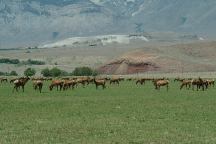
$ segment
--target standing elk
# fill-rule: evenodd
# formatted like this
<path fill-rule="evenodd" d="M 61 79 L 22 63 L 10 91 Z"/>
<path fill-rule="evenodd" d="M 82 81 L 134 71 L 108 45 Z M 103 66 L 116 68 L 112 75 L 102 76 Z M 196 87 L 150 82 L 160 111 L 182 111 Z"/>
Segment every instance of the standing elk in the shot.
<path fill-rule="evenodd" d="M 190 89 L 192 81 L 193 80 L 186 79 L 188 80 L 184 79 L 186 80 L 182 80 L 181 82 L 180 91 L 183 87 L 187 87 L 185 88 Z"/>
<path fill-rule="evenodd" d="M 6 82 L 8 82 L 7 78 L 0 78 L 1 83 Z"/>
<path fill-rule="evenodd" d="M 43 81 L 41 80 L 34 80 L 33 83 L 33 87 L 36 91 L 38 89 L 40 93 L 41 93 L 43 85 Z"/>
<path fill-rule="evenodd" d="M 89 82 L 89 78 L 87 77 L 82 77 L 77 79 L 76 80 L 77 86 L 79 85 L 77 84 L 82 84 L 83 88 L 84 88 L 87 83 L 88 86 Z"/>
<path fill-rule="evenodd" d="M 28 81 L 29 80 L 31 79 L 28 77 L 22 77 L 24 78 L 20 78 L 13 81 L 14 85 L 13 91 L 14 93 L 15 88 L 18 93 L 18 88 L 22 87 L 23 93 L 24 91 L 24 87 L 25 85 Z"/>
<path fill-rule="evenodd" d="M 197 88 L 197 91 L 202 88 L 203 92 L 204 91 L 206 87 L 207 90 L 208 86 L 208 82 L 200 78 L 196 79 L 193 79 L 191 83 L 192 85 L 192 90 L 194 90 L 194 86 L 198 87 Z"/>
<path fill-rule="evenodd" d="M 119 85 L 120 79 L 121 78 L 111 78 L 110 81 L 110 86 L 111 84 L 115 84 Z"/>
<path fill-rule="evenodd" d="M 154 84 L 156 90 L 160 90 L 161 85 L 162 86 L 166 86 L 168 92 L 169 86 L 169 80 L 163 79 L 164 80 L 160 79 L 155 79 L 157 80 L 153 80 L 153 84 Z"/>
<path fill-rule="evenodd" d="M 214 87 L 215 85 L 215 80 L 214 79 L 210 80 L 208 80 L 210 79 L 206 80 L 209 86 L 210 86 Z"/>
<path fill-rule="evenodd" d="M 59 80 L 53 80 L 49 87 L 50 91 L 52 91 L 53 87 L 56 87 L 58 92 L 59 89 L 59 87 L 61 92 L 64 82 L 65 81 Z"/>
<path fill-rule="evenodd" d="M 146 79 L 144 78 L 140 78 L 142 79 L 138 79 L 136 82 L 136 86 L 139 82 L 141 85 L 145 84 Z"/>
<path fill-rule="evenodd" d="M 95 79 L 94 77 L 94 82 L 96 86 L 96 89 L 98 89 L 98 86 L 102 86 L 104 90 L 106 88 L 105 83 L 106 85 L 106 80 L 104 79 Z"/>
<path fill-rule="evenodd" d="M 77 83 L 76 80 L 65 80 L 63 86 L 63 90 L 66 90 L 72 87 L 73 90 L 74 88 L 74 86 L 78 84 Z"/>

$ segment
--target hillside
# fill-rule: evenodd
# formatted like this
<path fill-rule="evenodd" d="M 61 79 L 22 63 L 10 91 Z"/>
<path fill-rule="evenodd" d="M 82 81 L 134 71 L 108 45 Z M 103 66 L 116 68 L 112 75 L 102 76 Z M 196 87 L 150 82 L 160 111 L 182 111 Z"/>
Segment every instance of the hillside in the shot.
<path fill-rule="evenodd" d="M 151 46 L 138 49 L 128 52 L 108 62 L 104 65 L 100 66 L 98 70 L 102 73 L 109 74 L 130 74 L 148 72 L 174 72 L 178 73 L 185 72 L 205 72 L 216 71 L 216 41 L 212 42 L 199 42 L 187 44 L 179 44 L 167 46 Z"/>
<path fill-rule="evenodd" d="M 108 74 L 120 74 L 145 73 L 165 73 L 198 72 L 209 72 L 216 71 L 216 41 L 199 41 L 179 43 L 155 42 L 150 42 L 136 41 L 128 44 L 122 44 L 112 43 L 108 45 L 85 46 L 75 47 L 69 47 L 71 46 L 63 47 L 34 49 L 1 50 L 0 58 L 9 58 L 18 59 L 22 61 L 25 61 L 29 59 L 44 61 L 47 64 L 40 66 L 14 65 L 12 64 L 0 64 L 1 71 L 7 72 L 12 70 L 16 70 L 19 74 L 23 74 L 24 69 L 28 67 L 32 67 L 37 69 L 37 75 L 40 75 L 40 70 L 47 67 L 51 68 L 54 67 L 58 67 L 67 71 L 70 72 L 74 70 L 74 68 L 82 66 L 86 66 L 98 69 L 101 73 Z"/>

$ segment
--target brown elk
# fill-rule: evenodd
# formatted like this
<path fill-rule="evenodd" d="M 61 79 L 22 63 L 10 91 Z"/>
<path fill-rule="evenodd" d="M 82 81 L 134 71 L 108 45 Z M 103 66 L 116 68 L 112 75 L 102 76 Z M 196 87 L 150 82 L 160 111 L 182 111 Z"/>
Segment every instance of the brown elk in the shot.
<path fill-rule="evenodd" d="M 215 80 L 213 79 L 211 80 L 207 79 L 206 81 L 208 86 L 210 86 L 214 87 L 215 83 Z"/>
<path fill-rule="evenodd" d="M 157 80 L 153 80 L 153 83 L 155 87 L 155 89 L 160 90 L 161 85 L 162 86 L 166 86 L 168 92 L 169 86 L 169 80 L 164 79 L 164 80 L 159 79 Z"/>
<path fill-rule="evenodd" d="M 43 85 L 43 81 L 41 80 L 34 80 L 33 83 L 33 87 L 36 91 L 38 89 L 40 93 L 41 93 Z"/>
<path fill-rule="evenodd" d="M 145 84 L 146 81 L 151 81 L 155 79 L 149 78 L 141 78 L 136 81 L 136 86 L 139 82 L 141 85 Z M 159 80 L 161 79 L 156 79 Z"/>
<path fill-rule="evenodd" d="M 183 87 L 187 87 L 185 88 L 190 89 L 192 81 L 192 80 L 185 79 L 184 81 L 183 79 L 180 87 L 180 91 Z"/>
<path fill-rule="evenodd" d="M 194 86 L 198 87 L 197 88 L 197 92 L 201 87 L 204 92 L 205 88 L 207 89 L 208 85 L 208 83 L 202 79 L 200 78 L 196 79 L 193 79 L 191 83 L 192 85 L 192 90 L 194 90 Z"/>
<path fill-rule="evenodd" d="M 64 82 L 65 81 L 59 80 L 53 80 L 49 87 L 50 91 L 52 91 L 53 87 L 56 87 L 58 92 L 59 89 L 59 87 L 61 92 Z"/>
<path fill-rule="evenodd" d="M 94 82 L 96 86 L 96 89 L 98 89 L 98 86 L 102 86 L 104 90 L 106 88 L 105 83 L 106 85 L 106 80 L 104 79 L 95 79 L 94 77 Z"/>
<path fill-rule="evenodd" d="M 120 78 L 111 78 L 110 80 L 110 84 L 118 84 L 119 86 Z"/>
<path fill-rule="evenodd" d="M 77 83 L 76 80 L 65 80 L 63 86 L 63 90 L 66 90 L 72 87 L 73 90 L 74 88 L 74 86 L 78 84 Z"/>
<path fill-rule="evenodd" d="M 127 78 L 127 81 L 132 81 L 134 79 L 130 78 Z"/>
<path fill-rule="evenodd" d="M 13 93 L 16 88 L 16 91 L 18 91 L 18 88 L 22 87 L 23 93 L 24 91 L 24 87 L 25 85 L 28 81 L 29 80 L 31 79 L 28 77 L 24 77 L 14 80 L 13 84 L 14 83 Z"/>
<path fill-rule="evenodd" d="M 136 81 L 136 86 L 139 82 L 141 85 L 145 84 L 146 78 L 141 78 Z"/>
<path fill-rule="evenodd" d="M 87 83 L 88 86 L 89 82 L 89 78 L 87 77 L 82 77 L 77 79 L 76 78 L 77 86 L 79 85 L 77 84 L 82 84 L 83 88 L 84 88 Z"/>
<path fill-rule="evenodd" d="M 8 82 L 7 78 L 0 78 L 1 83 L 6 82 Z"/>
<path fill-rule="evenodd" d="M 176 82 L 181 82 L 185 80 L 184 78 L 176 78 L 175 77 L 174 82 L 178 81 Z"/>

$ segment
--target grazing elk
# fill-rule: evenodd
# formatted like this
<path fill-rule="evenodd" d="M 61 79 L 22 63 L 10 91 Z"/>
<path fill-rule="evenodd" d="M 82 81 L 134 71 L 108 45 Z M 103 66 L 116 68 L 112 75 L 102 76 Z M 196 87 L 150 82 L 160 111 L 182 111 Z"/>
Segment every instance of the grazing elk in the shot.
<path fill-rule="evenodd" d="M 180 91 L 183 87 L 187 87 L 185 88 L 190 89 L 192 81 L 193 80 L 186 79 L 188 80 L 185 79 L 181 81 Z"/>
<path fill-rule="evenodd" d="M 210 80 L 208 80 L 210 79 L 206 80 L 208 84 L 208 86 L 210 86 L 214 87 L 215 83 L 215 80 L 214 79 Z"/>
<path fill-rule="evenodd" d="M 106 80 L 104 79 L 95 79 L 94 77 L 94 82 L 96 86 L 96 89 L 98 89 L 98 86 L 102 86 L 104 90 L 106 88 L 105 83 L 106 85 Z"/>
<path fill-rule="evenodd" d="M 136 82 L 136 86 L 139 82 L 141 85 L 145 84 L 145 78 L 140 78 L 142 79 L 138 79 Z"/>
<path fill-rule="evenodd" d="M 41 93 L 43 85 L 43 81 L 41 80 L 34 80 L 33 83 L 33 87 L 36 91 L 38 89 L 40 93 Z"/>
<path fill-rule="evenodd" d="M 121 78 L 111 78 L 110 81 L 110 86 L 111 84 L 115 84 L 119 85 L 120 79 Z"/>
<path fill-rule="evenodd" d="M 175 77 L 174 82 L 181 82 L 185 80 L 184 78 L 176 78 Z"/>
<path fill-rule="evenodd" d="M 200 78 L 196 79 L 193 79 L 191 83 L 192 85 L 192 90 L 194 90 L 194 86 L 198 87 L 197 88 L 197 92 L 201 87 L 204 92 L 205 88 L 207 89 L 208 85 L 208 83 L 202 79 Z"/>
<path fill-rule="evenodd" d="M 6 82 L 8 82 L 7 78 L 0 78 L 1 83 Z"/>
<path fill-rule="evenodd" d="M 162 86 L 166 86 L 168 92 L 169 86 L 169 80 L 163 79 L 164 80 L 158 79 L 154 80 L 153 79 L 153 83 L 155 87 L 155 89 L 160 90 L 161 85 Z"/>
<path fill-rule="evenodd" d="M 28 81 L 29 80 L 31 79 L 28 77 L 24 77 L 17 79 L 13 81 L 14 84 L 13 93 L 16 88 L 16 91 L 18 91 L 18 88 L 22 87 L 23 93 L 24 91 L 24 87 L 25 85 Z"/>
<path fill-rule="evenodd" d="M 63 90 L 66 90 L 72 87 L 73 90 L 74 88 L 74 86 L 78 84 L 77 83 L 76 80 L 65 80 L 63 86 Z"/>
<path fill-rule="evenodd" d="M 136 81 L 136 86 L 139 82 L 141 85 L 145 84 L 146 81 L 150 81 L 154 79 L 148 78 L 141 78 Z"/>
<path fill-rule="evenodd" d="M 82 84 L 83 88 L 84 88 L 87 83 L 88 86 L 89 82 L 89 78 L 87 77 L 82 77 L 77 79 L 76 78 L 77 86 L 79 85 L 77 84 Z"/>
<path fill-rule="evenodd" d="M 64 82 L 65 81 L 59 80 L 53 80 L 49 87 L 50 91 L 52 91 L 53 87 L 56 87 L 58 92 L 59 89 L 59 87 L 61 92 Z"/>
<path fill-rule="evenodd" d="M 132 81 L 134 79 L 130 78 L 127 78 L 127 81 Z"/>

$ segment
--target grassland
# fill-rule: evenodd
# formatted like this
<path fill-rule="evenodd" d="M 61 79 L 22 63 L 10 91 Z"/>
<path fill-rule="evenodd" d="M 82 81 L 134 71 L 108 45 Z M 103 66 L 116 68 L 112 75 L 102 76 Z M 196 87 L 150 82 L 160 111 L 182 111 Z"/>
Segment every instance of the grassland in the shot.
<path fill-rule="evenodd" d="M 107 144 L 111 143 L 118 144 L 141 144 L 145 143 L 150 144 L 168 144 L 181 143 L 185 144 L 192 143 L 196 144 L 201 143 L 216 143 L 216 104 L 215 89 L 211 88 L 207 91 L 199 91 L 185 90 L 179 91 L 179 83 L 172 83 L 168 92 L 164 88 L 159 91 L 154 90 L 151 82 L 143 86 L 137 86 L 132 82 L 124 82 L 117 86 L 113 86 L 107 85 L 107 89 L 103 90 L 102 89 L 96 90 L 94 85 L 90 85 L 85 88 L 79 87 L 76 89 L 63 92 L 54 91 L 50 92 L 47 87 L 48 83 L 45 84 L 42 95 L 38 92 L 33 91 L 31 82 L 29 82 L 24 93 L 12 93 L 12 86 L 9 84 L 0 84 L 0 144 L 27 144 L 31 143 L 44 144 L 66 144 L 73 143 L 77 144 L 81 143 L 92 144 L 100 143 Z"/>

